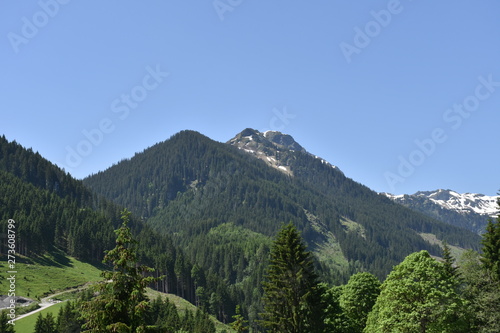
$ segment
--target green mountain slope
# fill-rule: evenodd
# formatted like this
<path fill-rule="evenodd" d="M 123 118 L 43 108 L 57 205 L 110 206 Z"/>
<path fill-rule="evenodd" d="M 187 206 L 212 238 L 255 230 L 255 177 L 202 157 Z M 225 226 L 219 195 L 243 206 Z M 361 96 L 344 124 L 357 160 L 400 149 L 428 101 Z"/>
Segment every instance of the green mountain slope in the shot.
<path fill-rule="evenodd" d="M 74 179 L 68 174 L 36 153 L 14 142 L 10 142 L 4 137 L 0 137 L 0 228 L 5 234 L 9 218 L 15 220 L 16 252 L 30 260 L 42 261 L 46 254 L 59 253 L 63 256 L 70 256 L 86 262 L 99 264 L 103 258 L 105 251 L 113 248 L 115 237 L 114 230 L 121 224 L 120 215 L 122 207 L 92 192 L 80 181 Z M 157 233 L 137 217 L 133 217 L 130 225 L 139 243 L 138 248 L 141 262 L 155 268 L 155 275 L 165 277 L 153 287 L 161 291 L 179 295 L 194 303 L 196 302 L 196 287 L 203 286 L 208 294 L 227 295 L 221 311 L 224 315 L 221 319 L 229 320 L 234 312 L 236 302 L 229 293 L 227 285 L 222 279 L 199 268 L 200 273 L 208 276 L 202 285 L 195 286 L 191 273 L 193 265 L 184 253 L 176 246 L 168 235 Z M 0 257 L 6 260 L 8 238 L 0 237 Z M 25 271 L 24 279 L 31 279 L 30 275 Z M 53 277 L 48 276 L 48 284 Z M 31 294 L 38 293 L 33 289 Z"/>
<path fill-rule="evenodd" d="M 431 233 L 451 244 L 466 248 L 478 248 L 479 237 L 462 229 L 445 224 L 401 206 L 346 177 L 341 171 L 300 149 L 290 149 L 284 140 L 278 150 L 255 131 L 246 129 L 241 137 L 253 137 L 253 141 L 261 140 L 276 164 L 271 166 L 262 158 L 257 158 L 239 147 L 213 141 L 197 132 L 184 131 L 106 170 L 85 179 L 84 183 L 96 192 L 117 203 L 131 208 L 134 213 L 146 219 L 148 224 L 161 233 L 172 235 L 173 242 L 182 248 L 191 260 L 206 270 L 224 278 L 251 319 L 255 319 L 259 309 L 262 273 L 267 257 L 269 239 L 275 235 L 281 224 L 291 221 L 300 229 L 310 248 L 316 253 L 318 267 L 324 281 L 340 282 L 356 271 L 368 270 L 382 278 L 409 253 L 424 249 L 435 255 L 440 253 L 440 247 L 425 241 L 419 234 Z M 202 293 L 197 301 L 217 304 L 218 300 Z M 238 240 L 237 234 L 246 236 Z"/>

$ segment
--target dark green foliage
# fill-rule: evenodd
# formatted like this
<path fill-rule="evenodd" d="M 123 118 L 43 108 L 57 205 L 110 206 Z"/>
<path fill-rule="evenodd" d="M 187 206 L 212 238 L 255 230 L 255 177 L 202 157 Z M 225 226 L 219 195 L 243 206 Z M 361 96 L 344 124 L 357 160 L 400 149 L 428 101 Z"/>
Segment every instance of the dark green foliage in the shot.
<path fill-rule="evenodd" d="M 0 199 L 2 203 L 0 207 L 1 225 L 3 229 L 8 219 L 16 220 L 17 242 L 17 251 L 24 255 L 30 255 L 34 253 L 42 253 L 49 250 L 54 246 L 58 246 L 71 255 L 83 260 L 95 260 L 102 259 L 102 252 L 111 244 L 113 227 L 111 223 L 107 223 L 107 214 L 113 215 L 113 208 L 107 212 L 102 211 L 98 212 L 79 206 L 78 202 L 69 198 L 62 198 L 55 193 L 48 190 L 40 189 L 31 184 L 23 182 L 12 175 L 0 170 L 0 185 L 2 193 Z M 6 238 L 0 241 L 5 242 Z M 1 248 L 6 249 L 6 245 Z"/>
<path fill-rule="evenodd" d="M 156 332 L 196 332 L 211 333 L 215 332 L 215 327 L 212 321 L 207 314 L 200 311 L 197 311 L 194 315 L 193 312 L 188 310 L 182 315 L 179 314 L 175 305 L 166 298 L 162 299 L 159 295 L 151 304 L 151 306 L 147 315 L 147 323 L 151 330 L 154 325 Z"/>
<path fill-rule="evenodd" d="M 57 323 L 56 325 L 58 333 L 77 333 L 81 332 L 81 326 L 83 325 L 83 321 L 80 318 L 79 308 L 74 306 L 76 305 L 72 302 L 68 301 L 59 311 L 57 318 Z"/>
<path fill-rule="evenodd" d="M 152 303 L 150 309 L 148 320 L 148 325 L 155 325 L 160 331 L 165 330 L 169 332 L 175 332 L 181 328 L 181 321 L 175 305 L 167 299 L 163 300 L 159 295 Z"/>
<path fill-rule="evenodd" d="M 310 246 L 324 241 L 324 235 L 311 226 L 306 211 L 315 215 L 337 238 L 345 255 L 352 263 L 359 262 L 360 266 L 382 278 L 408 254 L 424 248 L 437 256 L 440 252 L 439 247 L 430 245 L 413 231 L 435 233 L 439 239 L 446 238 L 450 243 L 477 248 L 479 237 L 411 211 L 374 192 L 344 176 L 341 172 L 305 153 L 285 151 L 280 154 L 280 160 L 285 166 L 288 162 L 295 177 L 289 177 L 229 145 L 215 142 L 195 132 L 184 131 L 157 145 L 83 181 L 95 191 L 120 204 L 129 207 L 137 215 L 151 217 L 147 220 L 159 230 L 180 236 L 174 240 L 188 243 L 195 237 L 222 223 L 231 222 L 271 238 L 276 234 L 279 223 L 293 220 Z M 341 217 L 346 217 L 362 225 L 366 231 L 365 237 L 346 231 L 339 221 Z M 232 263 L 233 267 L 237 265 L 237 261 Z M 332 280 L 336 272 L 332 271 Z"/>
<path fill-rule="evenodd" d="M 53 313 L 48 313 L 45 317 L 40 313 L 37 318 L 37 321 L 36 321 L 34 333 L 58 333 L 56 329 L 56 323 L 52 314 Z"/>
<path fill-rule="evenodd" d="M 296 229 L 292 224 L 287 224 L 279 233 L 273 245 L 270 256 L 270 263 L 267 270 L 266 279 L 264 283 L 264 303 L 263 324 L 271 332 L 295 333 L 304 332 L 323 332 L 323 315 L 324 309 L 321 300 L 322 289 L 318 283 L 316 274 L 314 270 L 311 254 L 307 252 L 302 240 Z"/>
<path fill-rule="evenodd" d="M 446 274 L 450 277 L 459 278 L 458 275 L 458 268 L 455 264 L 455 260 L 452 255 L 451 252 L 449 245 L 445 242 L 443 242 L 443 246 L 442 255 L 444 267 Z"/>
<path fill-rule="evenodd" d="M 440 247 L 426 243 L 416 232 L 433 233 L 453 244 L 477 248 L 477 237 L 410 211 L 356 183 L 314 157 L 300 152 L 285 151 L 276 157 L 292 169 L 294 176 L 289 177 L 232 147 L 212 141 L 197 133 L 185 131 L 131 159 L 120 163 L 108 170 L 85 180 L 98 194 L 91 193 L 83 184 L 30 150 L 0 138 L 0 228 L 4 228 L 9 217 L 15 219 L 18 233 L 18 251 L 23 254 L 43 253 L 55 246 L 80 259 L 91 261 L 102 261 L 104 251 L 113 248 L 113 230 L 117 228 L 121 208 L 117 204 L 129 206 L 140 219 L 131 216 L 130 231 L 138 241 L 135 259 L 142 264 L 156 268 L 145 275 L 160 278 L 151 285 L 156 289 L 180 295 L 226 322 L 230 322 L 237 304 L 241 304 L 241 315 L 249 320 L 250 328 L 259 329 L 256 319 L 262 310 L 262 282 L 267 264 L 271 237 L 276 236 L 280 222 L 294 220 L 311 251 L 324 245 L 327 233 L 334 235 L 349 263 L 349 268 L 341 271 L 317 261 L 322 278 L 328 282 L 346 282 L 350 274 L 359 271 L 369 271 L 382 278 L 409 253 L 423 248 L 436 255 L 440 253 Z M 206 314 L 187 313 L 177 316 L 182 324 L 176 328 L 192 332 L 197 319 L 201 323 Z M 349 230 L 340 221 L 345 218 L 356 222 L 363 230 L 363 234 Z M 339 319 L 345 323 L 345 315 L 332 315 L 332 323 Z M 116 202 L 111 203 L 98 195 L 103 195 Z M 60 318 L 72 317 L 67 313 Z M 198 324 L 209 329 L 208 324 Z"/>
<path fill-rule="evenodd" d="M 485 268 L 481 261 L 481 256 L 475 251 L 469 250 L 463 254 L 459 261 L 459 271 L 464 283 L 463 295 L 469 301 L 472 318 L 472 332 L 489 333 L 500 332 L 500 281 L 494 279 L 489 270 Z"/>
<path fill-rule="evenodd" d="M 246 326 L 247 322 L 243 317 L 241 314 L 240 310 L 240 306 L 238 305 L 236 308 L 236 315 L 233 316 L 234 321 L 231 325 L 231 326 L 237 333 L 241 333 L 249 331 L 248 330 Z"/>
<path fill-rule="evenodd" d="M 482 250 L 483 254 L 482 261 L 485 267 L 490 273 L 494 279 L 500 281 L 500 216 L 495 220 L 497 221 L 490 220 L 487 225 L 485 234 L 483 235 L 482 246 L 483 244 Z M 500 199 L 498 203 L 500 209 Z"/>
<path fill-rule="evenodd" d="M 261 298 L 262 294 L 261 282 L 263 276 L 269 239 L 277 234 L 281 222 L 293 221 L 302 234 L 309 249 L 313 252 L 325 244 L 330 233 L 334 236 L 348 262 L 347 269 L 317 261 L 318 273 L 326 283 L 346 283 L 350 275 L 359 271 L 368 271 L 382 279 L 410 253 L 424 249 L 437 256 L 441 251 L 440 246 L 428 244 L 418 233 L 433 233 L 440 239 L 446 239 L 449 243 L 478 249 L 479 236 L 434 220 L 399 205 L 348 178 L 344 174 L 310 155 L 297 151 L 283 151 L 276 157 L 282 164 L 290 167 L 294 176 L 290 177 L 270 167 L 263 162 L 231 146 L 213 141 L 196 132 L 184 131 L 134 156 L 131 160 L 125 160 L 104 171 L 85 179 L 84 183 L 101 195 L 129 208 L 138 216 L 144 217 L 149 225 L 160 233 L 172 235 L 174 244 L 184 250 L 185 257 L 162 256 L 161 264 L 174 271 L 163 284 L 168 289 L 196 303 L 206 306 L 204 297 L 208 297 L 208 311 L 227 323 L 234 313 L 235 305 L 240 303 L 243 316 L 248 319 L 252 328 L 257 329 L 255 321 L 262 310 Z M 188 261 L 196 264 L 206 272 L 205 282 L 196 285 L 192 280 L 191 268 L 182 266 Z M 348 230 L 340 221 L 345 218 L 354 221 L 364 230 L 363 234 Z M 237 239 L 235 231 L 245 234 L 245 239 Z M 221 277 L 225 282 L 221 284 L 215 277 Z M 315 216 L 315 222 L 311 222 L 311 215 Z"/>
<path fill-rule="evenodd" d="M 484 333 L 492 333 L 500 331 L 500 217 L 495 221 L 489 221 L 482 241 L 483 247 L 483 255 L 471 250 L 464 253 L 460 259 L 459 266 L 460 275 L 464 283 L 463 292 L 464 296 L 470 303 L 473 331 Z"/>
<path fill-rule="evenodd" d="M 130 216 L 130 212 L 124 211 L 122 215 L 123 224 L 116 232 L 116 244 L 115 248 L 107 252 L 103 262 L 112 264 L 112 271 L 102 271 L 103 281 L 97 288 L 99 295 L 82 305 L 82 315 L 85 321 L 83 327 L 86 332 L 102 332 L 106 331 L 129 332 L 145 332 L 146 328 L 145 318 L 149 308 L 148 299 L 145 292 L 146 287 L 156 279 L 152 277 L 144 277 L 143 274 L 154 270 L 146 266 L 138 266 L 138 262 L 136 245 L 137 241 L 133 239 L 132 233 L 128 225 Z"/>
<path fill-rule="evenodd" d="M 15 333 L 14 325 L 10 324 L 9 321 L 10 319 L 7 314 L 7 311 L 0 311 L 0 333 Z"/>
<path fill-rule="evenodd" d="M 4 137 L 0 137 L 0 229 L 5 230 L 8 219 L 14 219 L 16 223 L 16 250 L 21 254 L 31 256 L 50 251 L 55 247 L 81 260 L 99 263 L 103 258 L 105 250 L 113 249 L 114 231 L 119 225 L 120 213 L 122 208 L 99 196 L 94 194 L 79 181 L 74 179 L 59 168 L 44 159 L 38 154 L 26 149 L 14 142 L 8 142 Z M 156 277 L 164 276 L 152 286 L 160 291 L 181 295 L 195 304 L 195 287 L 190 275 L 192 267 L 190 259 L 182 258 L 182 269 L 176 274 L 174 263 L 178 262 L 184 255 L 168 236 L 158 234 L 136 217 L 131 216 L 130 229 L 139 242 L 137 251 L 139 261 L 156 269 L 152 274 Z M 222 280 L 214 275 L 205 287 L 209 295 L 214 292 L 228 293 L 227 287 Z M 7 249 L 7 238 L 0 239 L 0 255 Z M 228 306 L 234 308 L 234 302 L 229 302 Z"/>

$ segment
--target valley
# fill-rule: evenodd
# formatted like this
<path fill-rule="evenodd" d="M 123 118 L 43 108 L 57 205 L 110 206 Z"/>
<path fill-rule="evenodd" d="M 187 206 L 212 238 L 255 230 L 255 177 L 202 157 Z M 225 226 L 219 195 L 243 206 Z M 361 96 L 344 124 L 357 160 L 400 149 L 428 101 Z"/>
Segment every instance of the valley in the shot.
<path fill-rule="evenodd" d="M 399 204 L 398 199 L 411 197 L 379 194 L 349 178 L 339 168 L 308 152 L 290 136 L 276 131 L 261 132 L 251 129 L 246 129 L 225 143 L 217 142 L 197 132 L 183 131 L 166 140 L 81 181 L 77 181 L 38 154 L 3 139 L 0 172 L 6 197 L 1 216 L 18 220 L 20 280 L 17 295 L 40 299 L 55 292 L 100 281 L 100 271 L 110 269 L 101 263 L 105 251 L 112 248 L 114 231 L 119 225 L 120 211 L 125 207 L 131 210 L 130 227 L 138 242 L 136 248 L 140 262 L 155 268 L 151 276 L 158 279 L 151 286 L 157 293 L 184 300 L 190 309 L 203 309 L 217 322 L 230 323 L 239 310 L 254 332 L 262 330 L 259 319 L 264 308 L 262 283 L 266 280 L 269 257 L 277 233 L 288 223 L 293 223 L 311 254 L 319 280 L 330 286 L 343 286 L 357 273 L 368 272 L 381 281 L 410 254 L 424 250 L 434 257 L 441 257 L 444 244 L 448 244 L 453 257 L 458 259 L 468 249 L 479 250 L 481 237 L 476 233 L 487 225 L 471 228 L 433 214 L 405 203 Z"/>

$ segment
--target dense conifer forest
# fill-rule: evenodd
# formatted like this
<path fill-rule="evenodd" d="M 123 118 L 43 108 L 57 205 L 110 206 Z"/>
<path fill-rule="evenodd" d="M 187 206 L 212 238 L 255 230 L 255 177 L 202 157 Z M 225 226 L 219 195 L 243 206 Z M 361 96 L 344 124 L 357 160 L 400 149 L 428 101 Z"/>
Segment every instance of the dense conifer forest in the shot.
<path fill-rule="evenodd" d="M 104 259 L 110 269 L 116 259 L 109 256 L 126 227 L 131 231 L 126 239 L 135 253 L 127 267 L 143 265 L 153 268 L 135 276 L 138 284 L 181 296 L 199 308 L 197 313 L 179 313 L 167 300 L 140 298 L 148 304 L 145 309 L 146 322 L 119 322 L 135 332 L 212 332 L 216 330 L 207 318 L 208 313 L 225 323 L 233 322 L 238 331 L 268 332 L 384 332 L 395 330 L 438 332 L 494 332 L 494 309 L 499 309 L 498 288 L 499 222 L 491 222 L 481 245 L 479 236 L 412 211 L 348 178 L 344 174 L 310 155 L 299 151 L 285 151 L 278 157 L 290 166 L 293 176 L 282 173 L 232 146 L 214 141 L 196 132 L 185 131 L 81 182 L 35 153 L 1 136 L 0 141 L 0 226 L 5 229 L 8 218 L 18 222 L 18 252 L 24 256 L 32 256 L 58 249 L 83 261 L 99 263 Z M 402 307 L 383 297 L 396 294 L 391 288 L 402 288 L 401 299 L 405 299 L 405 288 L 415 288 L 410 283 L 421 278 L 410 275 L 417 274 L 433 279 L 437 297 L 396 314 Z M 39 317 L 40 327 L 52 321 L 55 332 L 65 332 L 59 322 L 71 323 L 76 333 L 94 317 L 77 317 L 81 307 L 91 309 L 100 301 L 89 291 L 54 318 Z M 445 256 L 441 246 L 427 242 L 420 234 L 430 234 L 456 248 L 471 249 L 458 261 L 459 269 L 452 269 L 449 251 Z M 289 270 L 299 275 L 286 276 L 287 286 L 280 284 L 279 256 L 298 258 L 297 265 Z M 297 288 L 305 296 L 272 303 L 279 288 Z M 418 325 L 405 328 L 390 325 L 407 320 L 404 311 L 422 313 Z M 287 318 L 275 318 L 289 300 L 292 304 Z M 124 206 L 132 211 L 122 226 Z M 6 239 L 2 239 L 1 255 L 5 255 Z M 443 264 L 430 255 L 448 258 Z M 408 277 L 408 285 L 400 283 L 402 277 Z M 482 248 L 485 253 L 482 259 L 476 251 Z M 100 302 L 115 302 L 110 298 L 102 298 Z M 306 312 L 295 313 L 297 307 Z M 131 275 L 126 268 L 122 273 Z"/>
<path fill-rule="evenodd" d="M 4 137 L 0 137 L 0 218 L 0 227 L 6 230 L 8 219 L 15 219 L 17 229 L 17 249 L 20 254 L 26 256 L 38 255 L 56 248 L 63 250 L 66 254 L 91 263 L 101 263 L 105 252 L 114 246 L 114 231 L 120 223 L 120 213 L 123 208 L 93 193 L 77 180 L 40 156 L 14 142 L 8 142 Z M 152 287 L 160 291 L 176 294 L 196 304 L 196 287 L 203 286 L 209 296 L 214 293 L 225 295 L 224 303 L 220 302 L 218 309 L 222 317 L 230 318 L 234 313 L 236 301 L 231 298 L 229 290 L 223 280 L 214 274 L 206 273 L 191 262 L 183 252 L 174 244 L 168 235 L 155 232 L 139 218 L 131 216 L 130 226 L 139 241 L 138 253 L 141 262 L 156 268 L 153 276 L 163 276 L 160 280 L 154 282 Z M 203 285 L 196 285 L 191 271 L 197 271 L 199 276 L 203 276 Z M 7 238 L 2 238 L 0 254 L 5 255 L 7 250 Z"/>

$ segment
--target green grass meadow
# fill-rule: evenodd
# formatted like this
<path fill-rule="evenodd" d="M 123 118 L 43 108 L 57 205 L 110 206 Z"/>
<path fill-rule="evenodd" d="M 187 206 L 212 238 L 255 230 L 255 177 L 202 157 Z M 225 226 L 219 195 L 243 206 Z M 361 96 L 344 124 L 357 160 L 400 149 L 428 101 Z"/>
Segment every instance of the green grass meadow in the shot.
<path fill-rule="evenodd" d="M 27 297 L 33 299 L 39 299 L 50 294 L 83 285 L 87 283 L 102 280 L 100 276 L 100 269 L 90 264 L 82 262 L 70 257 L 67 257 L 58 252 L 54 252 L 46 255 L 35 258 L 31 258 L 21 257 L 17 258 L 15 269 L 17 271 L 15 284 L 16 288 L 16 295 Z M 1 269 L 5 278 L 0 280 L 0 294 L 4 295 L 8 293 L 8 285 L 5 279 L 7 276 L 5 264 Z"/>
<path fill-rule="evenodd" d="M 61 308 L 65 305 L 65 302 L 60 302 L 43 310 L 26 317 L 20 319 L 15 321 L 15 331 L 19 333 L 30 333 L 34 331 L 35 324 L 38 317 L 40 313 L 45 316 L 49 313 L 53 314 L 54 318 L 57 318 L 58 313 Z"/>
<path fill-rule="evenodd" d="M 51 312 L 56 319 L 59 309 L 65 305 L 65 300 L 74 299 L 74 294 L 71 290 L 92 282 L 102 281 L 101 272 L 102 266 L 98 267 L 90 264 L 79 261 L 74 258 L 65 256 L 61 251 L 54 251 L 53 252 L 34 258 L 20 257 L 16 258 L 16 295 L 38 300 L 52 294 L 67 291 L 68 292 L 54 298 L 63 301 L 34 314 L 15 321 L 15 330 L 19 333 L 30 333 L 34 331 L 36 320 L 41 312 L 44 316 Z M 168 294 L 161 293 L 148 289 L 148 295 L 151 299 L 155 298 L 160 294 L 164 297 L 168 297 L 177 307 L 181 311 L 188 309 L 196 312 L 196 307 L 187 301 L 177 296 Z M 7 276 L 6 258 L 1 258 L 0 271 L 3 278 L 0 281 L 0 295 L 4 295 L 8 294 L 9 286 L 6 280 Z M 235 332 L 229 326 L 222 324 L 213 318 L 217 331 Z"/>

